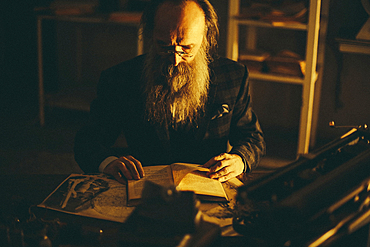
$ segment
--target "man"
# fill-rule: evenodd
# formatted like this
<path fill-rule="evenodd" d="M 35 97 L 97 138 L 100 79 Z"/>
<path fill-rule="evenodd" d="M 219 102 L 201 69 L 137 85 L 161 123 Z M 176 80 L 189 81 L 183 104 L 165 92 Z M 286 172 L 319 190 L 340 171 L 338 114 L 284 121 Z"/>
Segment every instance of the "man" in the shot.
<path fill-rule="evenodd" d="M 114 176 L 119 182 L 124 183 L 126 179 L 139 179 L 144 176 L 143 165 L 168 164 L 176 162 L 198 163 L 210 168 L 209 177 L 223 181 L 250 171 L 257 166 L 261 156 L 265 153 L 265 145 L 262 132 L 256 116 L 252 111 L 247 80 L 249 75 L 245 66 L 224 58 L 217 57 L 214 50 L 217 46 L 218 30 L 217 15 L 208 0 L 154 0 L 149 3 L 142 16 L 142 24 L 145 37 L 150 41 L 151 47 L 149 53 L 117 65 L 103 72 L 97 90 L 97 98 L 91 103 L 91 118 L 89 123 L 77 133 L 75 143 L 75 159 L 85 172 L 102 172 Z M 122 131 L 127 142 L 128 149 L 120 153 L 114 146 Z M 232 147 L 227 153 L 228 141 Z"/>

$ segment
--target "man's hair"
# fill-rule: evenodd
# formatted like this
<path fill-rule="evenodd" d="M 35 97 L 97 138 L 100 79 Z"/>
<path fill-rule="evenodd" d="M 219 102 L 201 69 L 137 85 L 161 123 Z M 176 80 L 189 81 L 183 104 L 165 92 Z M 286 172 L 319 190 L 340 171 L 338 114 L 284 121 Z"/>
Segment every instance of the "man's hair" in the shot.
<path fill-rule="evenodd" d="M 165 2 L 169 2 L 179 6 L 188 2 L 192 1 L 198 4 L 198 5 L 203 11 L 205 15 L 206 37 L 209 48 L 209 54 L 212 56 L 216 54 L 218 38 L 219 38 L 219 34 L 218 17 L 215 10 L 208 0 L 151 0 L 147 5 L 143 13 L 141 20 L 141 25 L 144 37 L 150 40 L 153 36 L 154 27 L 155 23 L 155 17 L 159 6 Z"/>

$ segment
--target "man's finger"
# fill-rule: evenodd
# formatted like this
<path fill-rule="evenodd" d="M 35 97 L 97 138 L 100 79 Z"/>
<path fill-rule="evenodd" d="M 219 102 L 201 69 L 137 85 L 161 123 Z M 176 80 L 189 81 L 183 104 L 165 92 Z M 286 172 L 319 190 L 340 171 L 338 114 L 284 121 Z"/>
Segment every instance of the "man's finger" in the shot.
<path fill-rule="evenodd" d="M 234 177 L 235 177 L 235 173 L 228 173 L 228 174 L 219 178 L 218 181 L 223 182 L 224 182 Z"/>
<path fill-rule="evenodd" d="M 227 164 L 223 165 L 222 166 L 221 162 L 218 162 L 218 165 L 213 166 L 208 174 L 210 178 L 218 178 L 224 176 L 229 173 L 231 172 L 230 167 L 231 166 L 225 165 Z"/>
<path fill-rule="evenodd" d="M 217 161 L 215 161 L 214 157 L 212 158 L 203 165 L 203 167 L 208 168 L 214 165 Z"/>
<path fill-rule="evenodd" d="M 209 168 L 215 165 L 217 162 L 222 160 L 226 158 L 226 153 L 222 153 L 222 154 L 216 156 L 212 158 L 203 165 L 203 167 Z"/>
<path fill-rule="evenodd" d="M 123 174 L 124 175 L 125 175 L 127 179 L 140 179 L 140 176 L 138 171 L 136 168 L 136 164 L 128 157 L 123 157 L 125 156 L 119 158 L 119 159 L 123 164 L 122 170 Z M 126 171 L 129 173 L 131 178 L 128 178 L 126 175 Z"/>
<path fill-rule="evenodd" d="M 236 172 L 231 169 L 232 168 L 228 166 L 223 169 L 215 173 L 211 174 L 210 173 L 210 178 L 216 179 L 221 182 L 224 182 L 236 176 L 237 176 Z"/>
<path fill-rule="evenodd" d="M 228 160 L 223 159 L 223 160 L 217 162 L 217 163 L 210 167 L 210 169 L 209 173 L 214 173 L 218 172 L 228 166 L 229 164 Z"/>
<path fill-rule="evenodd" d="M 123 176 L 127 179 L 133 179 L 133 178 L 130 171 L 127 168 L 125 163 L 120 159 L 120 161 L 119 159 L 120 165 L 118 167 L 119 171 L 118 169 L 117 173 L 121 172 Z"/>
<path fill-rule="evenodd" d="M 136 159 L 132 156 L 131 156 L 126 157 L 131 160 L 135 165 L 136 166 L 136 170 L 138 171 L 140 178 L 144 177 L 145 175 L 143 167 L 140 161 Z"/>
<path fill-rule="evenodd" d="M 120 172 L 116 173 L 113 175 L 116 180 L 120 183 L 122 184 L 126 184 L 126 181 L 122 176 Z"/>
<path fill-rule="evenodd" d="M 127 169 L 125 165 L 121 160 L 118 159 L 113 161 L 107 166 L 106 166 L 103 172 L 106 174 L 112 175 L 117 181 L 124 184 L 125 182 L 124 178 L 128 179 L 132 179 L 130 172 Z"/>

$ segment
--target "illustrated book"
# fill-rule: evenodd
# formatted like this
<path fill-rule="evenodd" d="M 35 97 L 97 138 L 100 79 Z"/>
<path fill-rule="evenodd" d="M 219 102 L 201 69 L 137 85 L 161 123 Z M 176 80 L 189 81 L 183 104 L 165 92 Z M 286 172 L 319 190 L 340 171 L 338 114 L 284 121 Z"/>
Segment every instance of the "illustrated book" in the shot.
<path fill-rule="evenodd" d="M 36 207 L 69 214 L 123 223 L 127 219 L 134 209 L 133 207 L 127 207 L 127 200 L 126 185 L 118 183 L 116 180 L 110 178 L 106 175 L 102 174 L 87 175 L 81 174 L 71 174 L 40 204 Z"/>

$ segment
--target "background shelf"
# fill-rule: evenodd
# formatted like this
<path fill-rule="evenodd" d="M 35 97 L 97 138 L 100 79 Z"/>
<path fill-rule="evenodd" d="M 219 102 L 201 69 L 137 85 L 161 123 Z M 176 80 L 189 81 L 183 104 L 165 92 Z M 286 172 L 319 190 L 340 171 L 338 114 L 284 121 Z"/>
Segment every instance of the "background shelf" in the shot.
<path fill-rule="evenodd" d="M 250 76 L 250 80 L 275 82 L 289 84 L 294 84 L 302 86 L 302 96 L 299 126 L 297 154 L 304 154 L 309 152 L 312 125 L 313 107 L 316 80 L 318 79 L 317 65 L 318 57 L 318 47 L 320 23 L 321 4 L 321 0 L 309 0 L 309 4 L 307 16 L 307 24 L 288 21 L 286 22 L 267 22 L 259 20 L 249 20 L 241 18 L 241 4 L 240 0 L 229 0 L 228 34 L 227 47 L 227 57 L 239 62 L 240 46 L 243 44 L 239 44 L 241 32 L 240 25 L 246 26 L 247 35 L 243 49 L 250 50 L 258 50 L 258 34 L 257 29 L 263 28 L 282 29 L 287 29 L 293 31 L 306 31 L 306 35 L 305 52 L 304 56 L 305 70 L 304 77 L 296 77 L 272 74 L 268 74 L 251 71 Z M 274 40 L 266 40 L 272 42 Z"/>

